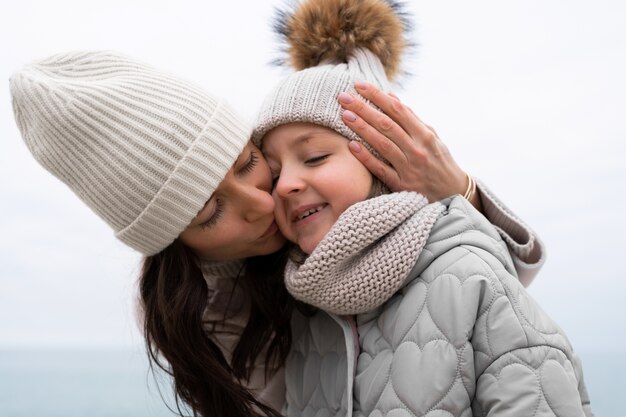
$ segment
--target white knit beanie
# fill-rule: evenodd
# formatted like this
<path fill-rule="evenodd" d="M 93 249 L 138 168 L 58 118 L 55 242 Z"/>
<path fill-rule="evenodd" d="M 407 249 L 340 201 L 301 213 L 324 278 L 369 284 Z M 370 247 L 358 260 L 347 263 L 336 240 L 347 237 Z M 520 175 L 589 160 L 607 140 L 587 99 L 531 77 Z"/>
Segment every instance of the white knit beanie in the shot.
<path fill-rule="evenodd" d="M 279 12 L 275 26 L 287 44 L 289 64 L 299 71 L 285 77 L 270 93 L 262 104 L 252 136 L 256 145 L 261 147 L 263 136 L 274 128 L 284 124 L 299 122 L 307 122 L 331 128 L 350 140 L 362 140 L 342 122 L 342 108 L 338 102 L 337 95 L 342 92 L 351 92 L 354 96 L 359 96 L 354 87 L 355 81 L 364 81 L 372 84 L 384 92 L 390 92 L 390 80 L 398 74 L 401 57 L 410 43 L 405 37 L 409 27 L 399 3 L 385 0 L 306 0 L 298 3 L 294 10 L 287 12 Z"/>
<path fill-rule="evenodd" d="M 115 52 L 101 51 L 60 54 L 26 66 L 12 76 L 10 84 L 16 121 L 26 145 L 39 163 L 66 184 L 95 212 L 112 227 L 118 238 L 131 247 L 146 255 L 156 254 L 173 242 L 203 207 L 241 152 L 250 137 L 251 127 L 224 102 L 185 81 Z"/>

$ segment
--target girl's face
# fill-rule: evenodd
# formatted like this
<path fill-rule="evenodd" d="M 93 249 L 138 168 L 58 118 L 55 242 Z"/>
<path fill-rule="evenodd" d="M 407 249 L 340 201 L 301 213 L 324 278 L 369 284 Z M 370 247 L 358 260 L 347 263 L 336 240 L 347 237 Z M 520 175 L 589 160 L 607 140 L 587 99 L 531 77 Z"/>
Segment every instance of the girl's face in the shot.
<path fill-rule="evenodd" d="M 278 226 L 287 239 L 297 244 L 306 253 L 311 253 L 343 212 L 354 203 L 365 200 L 369 195 L 372 185 L 372 178 L 370 172 L 349 152 L 347 139 L 331 129 L 308 123 L 293 123 L 279 126 L 267 133 L 263 139 L 263 149 L 274 179 L 274 187 L 275 215 Z"/>
<path fill-rule="evenodd" d="M 280 233 L 274 220 L 274 202 L 271 195 L 271 174 L 268 166 L 259 149 L 249 142 L 204 207 L 178 238 L 201 258 L 213 260 L 224 260 L 241 259 L 253 256 L 265 255 L 275 252 L 286 242 Z"/>

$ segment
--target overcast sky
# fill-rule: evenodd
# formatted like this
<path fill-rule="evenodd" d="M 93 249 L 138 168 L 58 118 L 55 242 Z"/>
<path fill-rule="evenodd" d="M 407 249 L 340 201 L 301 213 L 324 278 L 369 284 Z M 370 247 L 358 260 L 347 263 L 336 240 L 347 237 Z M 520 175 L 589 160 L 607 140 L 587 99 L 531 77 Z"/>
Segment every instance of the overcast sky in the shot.
<path fill-rule="evenodd" d="M 420 46 L 404 67 L 413 74 L 396 92 L 426 121 L 434 126 L 463 168 L 482 179 L 542 237 L 548 249 L 548 262 L 529 290 L 542 306 L 564 328 L 578 351 L 626 351 L 626 282 L 624 260 L 626 169 L 626 1 L 436 1 L 409 1 L 417 25 L 412 37 Z M 284 72 L 267 66 L 278 50 L 269 23 L 275 1 L 208 1 L 196 2 L 21 0 L 5 4 L 0 15 L 0 131 L 2 148 L 0 157 L 0 348 L 21 346 L 126 347 L 143 343 L 134 325 L 133 301 L 140 257 L 115 239 L 111 230 L 64 186 L 36 163 L 21 140 L 13 118 L 8 88 L 8 76 L 26 62 L 60 52 L 79 49 L 116 49 L 187 78 L 223 97 L 251 119 L 265 94 Z"/>

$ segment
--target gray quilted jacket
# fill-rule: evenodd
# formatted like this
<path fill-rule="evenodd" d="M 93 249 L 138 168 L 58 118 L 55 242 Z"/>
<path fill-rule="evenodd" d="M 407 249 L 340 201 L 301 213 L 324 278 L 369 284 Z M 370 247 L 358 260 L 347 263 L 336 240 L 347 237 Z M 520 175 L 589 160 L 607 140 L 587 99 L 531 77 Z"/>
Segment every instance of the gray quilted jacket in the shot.
<path fill-rule="evenodd" d="M 563 332 L 530 297 L 520 283 L 505 245 L 491 224 L 462 198 L 456 197 L 444 202 L 448 210 L 435 224 L 426 245 L 403 287 L 378 309 L 355 317 L 339 316 L 319 311 L 312 316 L 296 314 L 293 320 L 294 343 L 286 365 L 287 402 L 285 413 L 290 416 L 369 416 L 376 417 L 427 416 L 431 417 L 472 416 L 593 416 L 583 380 L 581 364 Z"/>

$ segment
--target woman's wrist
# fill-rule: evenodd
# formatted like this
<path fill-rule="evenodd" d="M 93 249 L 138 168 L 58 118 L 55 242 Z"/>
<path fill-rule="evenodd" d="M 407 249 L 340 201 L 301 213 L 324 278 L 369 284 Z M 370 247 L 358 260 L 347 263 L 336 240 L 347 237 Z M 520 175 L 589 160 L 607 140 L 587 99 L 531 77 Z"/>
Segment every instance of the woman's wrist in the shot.
<path fill-rule="evenodd" d="M 483 210 L 479 192 L 475 179 L 468 173 L 466 173 L 467 181 L 467 186 L 463 197 L 469 201 L 476 209 L 482 213 Z"/>

